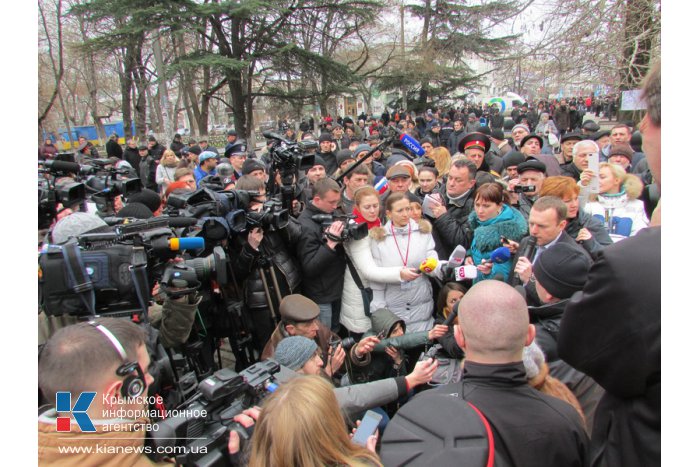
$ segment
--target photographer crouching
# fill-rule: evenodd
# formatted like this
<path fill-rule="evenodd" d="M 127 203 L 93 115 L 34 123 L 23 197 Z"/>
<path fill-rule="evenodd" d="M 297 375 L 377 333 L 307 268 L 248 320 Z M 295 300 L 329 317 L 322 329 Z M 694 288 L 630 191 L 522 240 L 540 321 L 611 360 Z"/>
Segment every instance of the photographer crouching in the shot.
<path fill-rule="evenodd" d="M 40 412 L 38 423 L 39 465 L 63 465 L 140 466 L 155 465 L 144 455 L 151 453 L 152 447 L 144 445 L 145 436 L 151 426 L 147 392 L 153 378 L 149 372 L 151 361 L 146 348 L 144 331 L 134 323 L 124 319 L 102 318 L 69 326 L 58 330 L 44 347 L 39 359 L 39 385 L 53 405 Z M 238 444 L 237 435 L 230 435 L 229 452 L 236 451 Z M 249 410 L 246 417 L 239 416 L 241 423 L 256 415 Z"/>

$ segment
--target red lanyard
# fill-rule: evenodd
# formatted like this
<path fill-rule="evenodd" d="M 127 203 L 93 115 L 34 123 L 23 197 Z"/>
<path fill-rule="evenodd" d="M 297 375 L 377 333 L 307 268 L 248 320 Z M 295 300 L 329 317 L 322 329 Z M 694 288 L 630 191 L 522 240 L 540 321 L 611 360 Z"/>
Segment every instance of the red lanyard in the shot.
<path fill-rule="evenodd" d="M 408 229 L 408 241 L 406 253 L 406 257 L 405 261 L 398 244 L 394 231 L 394 226 L 392 221 L 391 227 L 392 235 L 394 239 L 397 249 L 404 267 L 406 268 L 409 257 L 411 230 L 410 222 L 409 220 Z"/>

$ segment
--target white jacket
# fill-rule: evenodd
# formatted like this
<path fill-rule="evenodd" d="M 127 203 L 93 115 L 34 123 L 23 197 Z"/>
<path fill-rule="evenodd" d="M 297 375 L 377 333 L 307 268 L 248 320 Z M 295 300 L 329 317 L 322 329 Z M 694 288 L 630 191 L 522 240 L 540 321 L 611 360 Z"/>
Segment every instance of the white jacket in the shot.
<path fill-rule="evenodd" d="M 403 228 L 395 228 L 392 235 L 392 223 L 388 222 L 385 226 L 372 229 L 370 233 L 372 254 L 378 266 L 385 267 L 403 267 L 408 252 L 406 267 L 417 268 L 428 257 L 438 258 L 433 238 L 431 234 L 432 227 L 429 222 L 422 220 L 418 223 L 410 219 L 409 225 Z M 374 295 L 371 307 L 372 311 L 386 307 L 406 323 L 406 333 L 431 330 L 434 321 L 432 315 L 434 305 L 431 285 L 428 278 L 422 275 L 413 281 L 397 284 L 388 284 L 371 281 Z M 409 227 L 411 233 L 409 242 Z"/>
<path fill-rule="evenodd" d="M 640 230 L 648 226 L 649 222 L 644 207 L 644 203 L 638 199 L 628 199 L 625 195 L 617 199 L 599 196 L 597 201 L 589 201 L 584 208 L 584 211 L 601 220 L 608 230 L 611 239 L 616 242 L 628 237 L 636 235 Z"/>
<path fill-rule="evenodd" d="M 350 241 L 345 244 L 346 251 L 356 269 L 364 287 L 370 287 L 369 281 L 384 283 L 399 284 L 401 267 L 378 267 L 372 256 L 369 236 L 359 240 Z M 362 297 L 359 289 L 352 277 L 348 266 L 345 271 L 340 319 L 340 323 L 352 332 L 363 333 L 370 329 L 371 325 L 370 319 L 365 315 Z"/>

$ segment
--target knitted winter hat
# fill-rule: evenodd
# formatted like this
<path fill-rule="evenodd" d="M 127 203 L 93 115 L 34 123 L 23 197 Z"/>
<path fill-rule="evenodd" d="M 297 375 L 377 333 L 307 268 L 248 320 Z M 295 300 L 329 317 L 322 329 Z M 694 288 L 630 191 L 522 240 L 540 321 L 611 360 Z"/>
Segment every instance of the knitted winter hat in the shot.
<path fill-rule="evenodd" d="M 161 199 L 159 195 L 155 191 L 148 189 L 144 188 L 139 192 L 133 194 L 128 197 L 127 202 L 130 203 L 140 203 L 144 205 L 151 210 L 152 213 L 154 213 L 160 208 L 161 204 Z"/>
<path fill-rule="evenodd" d="M 58 221 L 54 227 L 52 233 L 52 241 L 56 244 L 61 244 L 66 242 L 69 238 L 77 236 L 99 228 L 108 226 L 101 218 L 93 214 L 81 212 L 76 212 Z"/>
<path fill-rule="evenodd" d="M 282 365 L 290 369 L 295 371 L 301 368 L 307 361 L 313 357 L 316 352 L 318 347 L 315 341 L 302 336 L 291 336 L 280 341 L 275 350 L 275 359 Z"/>
<path fill-rule="evenodd" d="M 264 163 L 259 160 L 249 158 L 242 164 L 242 172 L 245 176 L 257 170 L 261 170 L 265 171 L 265 167 Z"/>
<path fill-rule="evenodd" d="M 556 243 L 542 252 L 533 267 L 533 272 L 536 279 L 545 290 L 554 297 L 561 299 L 568 299 L 577 291 L 582 290 L 587 278 L 588 271 L 591 265 L 591 260 L 588 254 L 579 247 L 563 243 Z"/>
<path fill-rule="evenodd" d="M 513 127 L 511 130 L 511 134 L 515 129 L 520 128 L 526 130 L 529 134 L 530 130 L 527 125 L 522 124 L 518 124 L 514 126 Z"/>
<path fill-rule="evenodd" d="M 336 155 L 336 159 L 338 166 L 342 165 L 343 163 L 344 162 L 348 160 L 353 159 L 353 153 L 348 149 L 341 149 Z"/>
<path fill-rule="evenodd" d="M 356 159 L 359 158 L 361 153 L 367 151 L 371 151 L 372 149 L 370 145 L 366 144 L 361 144 L 356 147 L 352 157 Z"/>
<path fill-rule="evenodd" d="M 533 339 L 533 342 L 528 346 L 524 347 L 523 354 L 523 363 L 525 367 L 527 379 L 531 379 L 535 377 L 540 373 L 540 369 L 543 363 L 545 363 L 545 357 L 543 352 Z"/>
<path fill-rule="evenodd" d="M 631 162 L 633 158 L 634 152 L 629 144 L 615 144 L 611 146 L 608 156 L 611 157 L 617 155 L 623 156 Z"/>
<path fill-rule="evenodd" d="M 114 217 L 125 218 L 148 219 L 153 217 L 153 214 L 149 208 L 143 204 L 139 202 L 132 202 L 125 205 Z"/>

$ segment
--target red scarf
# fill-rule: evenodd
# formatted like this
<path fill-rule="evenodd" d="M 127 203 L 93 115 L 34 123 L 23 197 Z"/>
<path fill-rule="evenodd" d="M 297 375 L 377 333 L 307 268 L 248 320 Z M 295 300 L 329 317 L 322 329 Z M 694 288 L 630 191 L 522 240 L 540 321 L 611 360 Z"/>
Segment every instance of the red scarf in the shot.
<path fill-rule="evenodd" d="M 380 220 L 379 218 L 372 222 L 368 222 L 361 214 L 357 208 L 358 207 L 354 207 L 353 210 L 353 214 L 357 216 L 354 221 L 359 224 L 364 223 L 368 224 L 368 229 L 371 229 L 375 227 L 379 227 L 381 225 Z"/>

